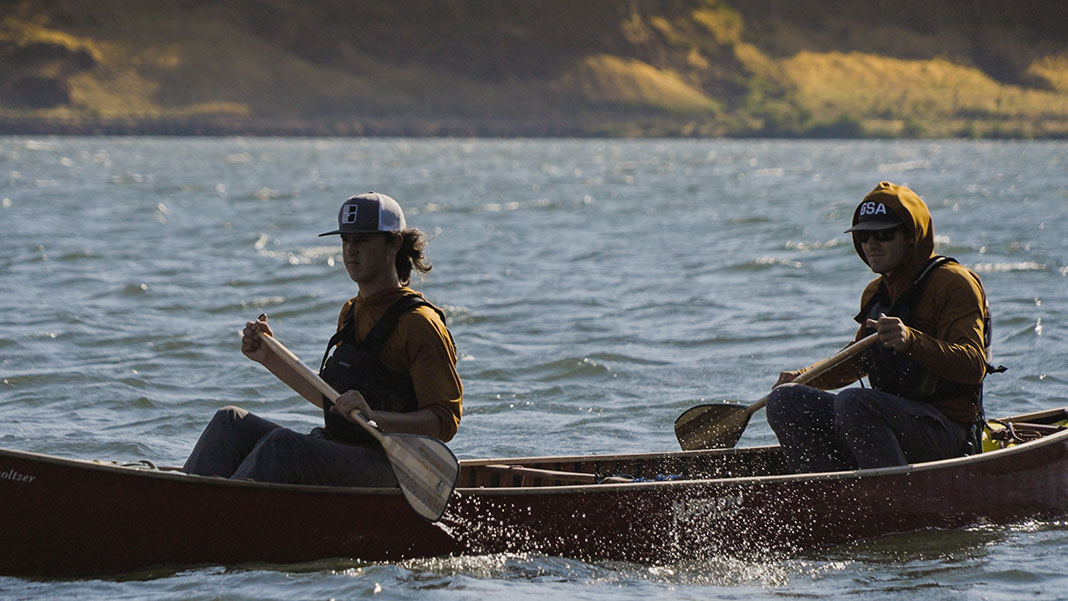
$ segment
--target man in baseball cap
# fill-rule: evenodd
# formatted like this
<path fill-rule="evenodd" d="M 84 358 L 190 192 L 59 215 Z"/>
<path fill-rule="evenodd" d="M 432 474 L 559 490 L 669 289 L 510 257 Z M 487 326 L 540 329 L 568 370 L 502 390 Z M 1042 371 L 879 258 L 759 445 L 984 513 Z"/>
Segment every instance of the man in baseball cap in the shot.
<path fill-rule="evenodd" d="M 794 471 L 817 472 L 886 467 L 943 459 L 981 450 L 982 381 L 994 369 L 989 365 L 990 313 L 980 277 L 950 258 L 935 255 L 933 222 L 926 203 L 908 187 L 881 181 L 856 207 L 850 229 L 856 253 L 878 277 L 869 283 L 862 295 L 855 342 L 874 334 L 875 343 L 805 384 L 792 383 L 804 370 L 782 372 L 766 403 L 767 417 Z M 829 392 L 868 377 L 871 387 L 851 387 Z"/>
<path fill-rule="evenodd" d="M 398 202 L 385 194 L 370 192 L 349 197 L 338 210 L 338 228 L 320 236 L 340 235 L 345 268 L 359 293 L 342 306 L 335 335 L 328 342 L 319 375 L 341 395 L 333 402 L 305 384 L 260 340 L 260 334 L 274 335 L 265 315 L 244 325 L 241 350 L 246 357 L 261 364 L 324 411 L 324 425 L 304 434 L 287 429 L 240 408 L 229 407 L 216 412 L 182 469 L 187 473 L 270 482 L 341 486 L 396 487 L 398 483 L 381 445 L 352 417 L 358 412 L 383 432 L 429 436 L 447 442 L 455 435 L 462 413 L 462 385 L 456 370 L 456 349 L 445 322 L 445 313 L 408 285 L 413 271 L 426 274 L 432 267 L 425 255 L 427 240 L 420 230 L 408 227 Z"/>

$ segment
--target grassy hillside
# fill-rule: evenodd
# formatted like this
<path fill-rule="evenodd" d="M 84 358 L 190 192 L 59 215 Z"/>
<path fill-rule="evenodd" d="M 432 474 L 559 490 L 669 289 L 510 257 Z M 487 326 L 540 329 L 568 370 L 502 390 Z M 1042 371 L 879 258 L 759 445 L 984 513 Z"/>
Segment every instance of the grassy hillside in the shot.
<path fill-rule="evenodd" d="M 244 133 L 464 135 L 925 136 L 1068 137 L 1068 34 L 1065 30 L 1068 4 L 1036 1 L 871 0 L 862 3 L 839 0 L 583 0 L 393 0 L 389 2 L 258 0 L 160 0 L 7 0 L 0 9 L 0 132 Z"/>

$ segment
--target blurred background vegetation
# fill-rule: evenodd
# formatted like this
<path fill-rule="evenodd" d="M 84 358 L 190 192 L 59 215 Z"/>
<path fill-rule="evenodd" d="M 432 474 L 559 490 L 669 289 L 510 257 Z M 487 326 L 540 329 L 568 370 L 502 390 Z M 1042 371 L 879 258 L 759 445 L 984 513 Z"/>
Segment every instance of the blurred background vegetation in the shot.
<path fill-rule="evenodd" d="M 0 0 L 0 133 L 79 133 L 325 135 L 928 137 L 1065 138 L 1068 131 L 1068 2 L 1053 0 L 865 0 L 397 0 L 381 1 L 325 0 Z"/>

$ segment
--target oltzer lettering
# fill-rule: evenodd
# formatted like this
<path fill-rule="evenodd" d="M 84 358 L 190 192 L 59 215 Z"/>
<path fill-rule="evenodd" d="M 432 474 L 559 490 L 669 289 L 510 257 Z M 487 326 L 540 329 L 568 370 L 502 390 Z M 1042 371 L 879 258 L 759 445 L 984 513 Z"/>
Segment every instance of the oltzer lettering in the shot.
<path fill-rule="evenodd" d="M 673 521 L 676 526 L 684 522 L 691 522 L 696 519 L 701 520 L 734 512 L 742 506 L 743 498 L 741 492 L 735 494 L 721 497 L 702 499 L 691 499 L 672 502 L 672 515 Z"/>
<path fill-rule="evenodd" d="M 14 482 L 27 483 L 32 483 L 37 477 L 31 475 L 23 474 L 14 469 L 9 469 L 4 471 L 0 471 L 0 480 L 6 480 Z"/>
<path fill-rule="evenodd" d="M 885 216 L 888 212 L 883 203 L 877 203 L 868 201 L 861 204 L 860 209 L 859 216 L 883 214 Z"/>

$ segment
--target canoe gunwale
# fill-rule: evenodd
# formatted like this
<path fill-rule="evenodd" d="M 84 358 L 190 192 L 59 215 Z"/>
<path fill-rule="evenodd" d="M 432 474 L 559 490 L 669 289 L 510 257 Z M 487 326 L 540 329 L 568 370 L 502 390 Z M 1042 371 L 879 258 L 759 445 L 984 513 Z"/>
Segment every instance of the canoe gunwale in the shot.
<path fill-rule="evenodd" d="M 908 473 L 918 474 L 934 470 L 948 469 L 971 463 L 978 464 L 1036 450 L 1044 446 L 1059 444 L 1068 436 L 1068 429 L 1046 434 L 1037 439 L 995 450 L 972 455 L 908 465 L 832 472 L 700 478 L 683 478 L 659 481 L 614 482 L 563 484 L 536 486 L 457 486 L 456 492 L 465 495 L 483 495 L 572 494 L 583 492 L 611 491 L 722 485 L 782 484 L 806 481 L 847 480 L 895 476 Z M 400 495 L 400 489 L 282 484 L 185 474 L 176 467 L 149 469 L 129 467 L 116 463 L 61 457 L 33 452 L 0 448 L 0 454 L 22 455 L 38 462 L 56 465 L 76 464 L 82 468 L 120 474 L 180 481 L 195 481 L 201 485 L 254 488 L 305 493 L 327 493 L 343 495 Z M 627 461 L 644 463 L 677 458 L 699 459 L 726 456 L 764 456 L 777 452 L 777 444 L 735 448 L 683 451 L 668 451 L 603 455 L 540 456 L 470 459 L 459 460 L 461 471 L 492 465 L 548 465 L 564 463 Z M 1068 414 L 1068 407 L 999 418 L 1007 422 L 1030 422 Z"/>
<path fill-rule="evenodd" d="M 215 476 L 200 476 L 181 472 L 179 468 L 171 466 L 161 467 L 157 469 L 148 469 L 126 466 L 119 463 L 54 456 L 35 452 L 10 449 L 0 447 L 0 457 L 7 455 L 26 458 L 35 462 L 68 467 L 75 465 L 81 469 L 133 476 L 152 478 L 183 482 L 195 482 L 199 485 L 268 489 L 275 491 L 310 492 L 318 493 L 396 495 L 401 494 L 399 489 L 313 485 L 282 484 L 247 480 L 236 480 Z"/>
<path fill-rule="evenodd" d="M 610 492 L 633 489 L 667 488 L 709 486 L 717 485 L 742 486 L 781 484 L 835 480 L 855 480 L 899 476 L 905 474 L 917 474 L 968 465 L 1000 460 L 1014 455 L 1032 452 L 1044 446 L 1060 444 L 1068 437 L 1068 429 L 1021 444 L 983 453 L 928 462 L 899 466 L 830 472 L 713 478 L 702 478 L 622 483 L 610 482 L 591 484 L 564 484 L 552 486 L 510 487 L 457 487 L 458 493 L 486 496 L 500 495 L 563 494 Z M 559 458 L 553 457 L 533 457 L 525 459 L 531 462 L 538 461 L 547 462 Z M 778 447 L 746 447 L 750 449 L 764 448 L 773 449 Z"/>

